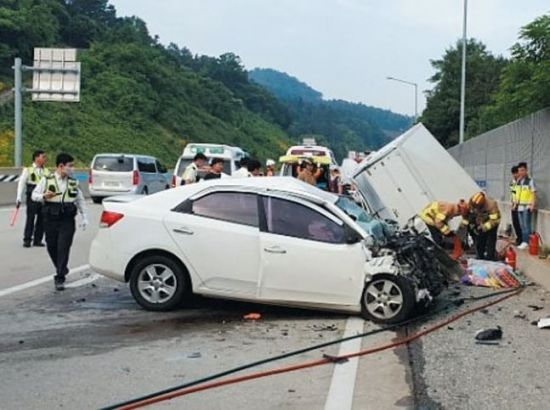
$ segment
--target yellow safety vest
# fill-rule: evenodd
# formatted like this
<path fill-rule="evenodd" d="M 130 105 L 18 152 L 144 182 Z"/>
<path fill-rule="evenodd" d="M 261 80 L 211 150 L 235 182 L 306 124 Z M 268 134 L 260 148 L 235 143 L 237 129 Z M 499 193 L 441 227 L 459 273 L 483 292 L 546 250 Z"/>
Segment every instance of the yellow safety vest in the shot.
<path fill-rule="evenodd" d="M 62 192 L 59 188 L 56 177 L 53 174 L 46 177 L 46 191 L 50 191 L 55 193 L 56 195 L 49 199 L 45 199 L 45 203 L 57 203 L 61 204 L 74 203 L 76 200 L 78 193 L 78 181 L 73 178 L 68 177 L 67 186 L 65 192 Z"/>
<path fill-rule="evenodd" d="M 510 183 L 510 191 L 511 199 L 512 203 L 517 203 L 519 198 L 519 189 L 517 181 L 513 180 Z"/>
<path fill-rule="evenodd" d="M 37 174 L 36 169 L 35 167 L 31 166 L 27 168 L 29 175 L 27 181 L 27 185 L 33 185 L 35 186 L 40 182 L 41 176 Z M 46 168 L 44 168 L 43 171 L 43 177 L 47 177 L 51 175 L 50 171 Z"/>
<path fill-rule="evenodd" d="M 518 182 L 517 186 L 518 190 L 518 201 L 519 205 L 528 205 L 532 203 L 534 199 L 534 192 L 531 188 L 530 184 L 531 180 L 530 178 L 525 178 Z"/>
<path fill-rule="evenodd" d="M 435 227 L 438 222 L 443 225 L 439 228 L 442 233 L 446 235 L 450 230 L 449 226 L 445 223 L 447 218 L 447 215 L 439 211 L 439 203 L 435 201 L 430 204 L 420 212 L 419 217 L 427 224 Z"/>

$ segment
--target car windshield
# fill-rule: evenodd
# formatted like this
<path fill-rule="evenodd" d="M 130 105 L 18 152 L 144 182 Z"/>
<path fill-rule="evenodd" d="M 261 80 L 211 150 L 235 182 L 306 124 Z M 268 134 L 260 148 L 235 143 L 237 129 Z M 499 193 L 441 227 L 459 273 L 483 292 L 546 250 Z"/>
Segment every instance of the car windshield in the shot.
<path fill-rule="evenodd" d="M 100 156 L 95 159 L 93 167 L 94 170 L 102 171 L 121 172 L 129 172 L 133 170 L 133 157 L 119 156 Z"/>
<path fill-rule="evenodd" d="M 376 243 L 382 244 L 386 242 L 386 236 L 387 230 L 385 227 L 385 223 L 372 216 L 350 199 L 346 197 L 340 197 L 337 201 L 335 205 L 343 211 L 366 231 L 374 239 Z"/>

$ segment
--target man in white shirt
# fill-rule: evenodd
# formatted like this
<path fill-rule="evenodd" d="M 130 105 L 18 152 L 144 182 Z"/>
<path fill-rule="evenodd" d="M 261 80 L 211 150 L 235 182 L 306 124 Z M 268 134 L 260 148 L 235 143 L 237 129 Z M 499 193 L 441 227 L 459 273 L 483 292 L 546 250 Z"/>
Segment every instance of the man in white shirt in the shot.
<path fill-rule="evenodd" d="M 233 173 L 231 177 L 238 178 L 245 178 L 249 177 L 248 166 L 249 158 L 245 157 L 240 160 L 239 164 L 240 168 Z"/>
<path fill-rule="evenodd" d="M 184 172 L 182 176 L 182 185 L 185 184 L 185 185 L 194 183 L 198 182 L 198 173 L 199 169 L 203 167 L 207 160 L 207 157 L 202 153 L 197 153 L 194 157 L 192 162 L 186 167 Z"/>
<path fill-rule="evenodd" d="M 33 154 L 33 164 L 29 167 L 23 168 L 22 173 L 19 179 L 18 184 L 16 202 L 17 209 L 25 200 L 26 208 L 26 221 L 24 231 L 23 246 L 27 248 L 31 247 L 31 241 L 34 246 L 44 246 L 42 239 L 44 235 L 43 227 L 42 204 L 39 202 L 32 201 L 31 196 L 32 192 L 43 177 L 49 175 L 49 171 L 45 167 L 47 159 L 46 154 L 41 150 L 36 150 Z"/>
<path fill-rule="evenodd" d="M 84 198 L 82 192 L 78 186 L 78 181 L 73 177 L 74 163 L 74 158 L 68 154 L 62 153 L 57 156 L 55 173 L 41 179 L 41 180 L 32 193 L 32 200 L 43 202 L 44 223 L 46 238 L 47 251 L 56 269 L 56 274 L 53 281 L 57 290 L 63 290 L 65 278 L 69 271 L 68 267 L 69 255 L 75 231 L 75 217 L 78 211 L 81 215 L 82 221 L 80 226 L 84 229 L 88 226 L 88 221 Z"/>

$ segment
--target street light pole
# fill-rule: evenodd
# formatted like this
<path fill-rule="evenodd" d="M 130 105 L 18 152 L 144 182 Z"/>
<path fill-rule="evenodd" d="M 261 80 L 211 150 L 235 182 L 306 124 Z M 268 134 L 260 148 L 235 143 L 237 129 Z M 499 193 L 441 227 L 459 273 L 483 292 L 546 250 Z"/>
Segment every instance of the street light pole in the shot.
<path fill-rule="evenodd" d="M 415 123 L 418 118 L 418 84 L 416 83 L 388 76 L 386 79 L 395 81 L 403 83 L 414 86 L 415 90 L 415 112 L 414 117 L 415 121 Z"/>
<path fill-rule="evenodd" d="M 13 69 L 14 69 L 14 111 L 15 133 L 15 141 L 14 164 L 16 168 L 22 167 L 22 65 L 21 58 L 15 58 Z"/>
<path fill-rule="evenodd" d="M 459 144 L 464 142 L 465 113 L 465 91 L 466 69 L 466 62 L 467 24 L 467 0 L 464 0 L 463 30 L 462 45 L 462 58 L 461 81 L 461 89 L 460 112 L 460 119 L 459 140 Z"/>

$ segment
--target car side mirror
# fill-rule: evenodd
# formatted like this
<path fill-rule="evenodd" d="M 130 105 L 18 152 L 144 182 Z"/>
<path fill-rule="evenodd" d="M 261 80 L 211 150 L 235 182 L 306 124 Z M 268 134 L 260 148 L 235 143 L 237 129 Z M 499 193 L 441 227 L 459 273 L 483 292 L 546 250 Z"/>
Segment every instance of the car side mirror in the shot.
<path fill-rule="evenodd" d="M 355 230 L 347 225 L 344 226 L 345 243 L 348 244 L 354 244 L 359 242 L 363 239 L 362 238 Z"/>

